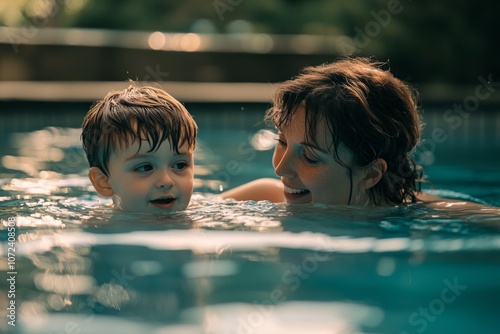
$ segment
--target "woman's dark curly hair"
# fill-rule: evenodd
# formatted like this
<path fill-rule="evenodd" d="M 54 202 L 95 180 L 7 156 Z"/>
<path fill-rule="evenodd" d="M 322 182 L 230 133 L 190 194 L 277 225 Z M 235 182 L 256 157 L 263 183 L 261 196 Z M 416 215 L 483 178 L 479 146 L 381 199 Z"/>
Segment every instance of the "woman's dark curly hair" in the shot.
<path fill-rule="evenodd" d="M 281 129 L 289 124 L 295 111 L 300 106 L 304 106 L 306 115 L 305 130 L 307 140 L 319 146 L 316 137 L 317 125 L 324 122 L 333 139 L 329 149 L 334 155 L 335 160 L 349 170 L 351 178 L 350 203 L 352 195 L 352 169 L 339 159 L 338 150 L 340 144 L 344 145 L 353 152 L 355 166 L 366 166 L 378 159 L 383 159 L 387 164 L 387 171 L 379 182 L 369 190 L 372 201 L 376 206 L 382 201 L 392 204 L 398 204 L 416 201 L 416 193 L 420 192 L 423 173 L 421 167 L 416 165 L 410 155 L 419 142 L 422 125 L 416 102 L 417 94 L 412 87 L 398 79 L 387 70 L 381 69 L 385 64 L 365 58 L 346 58 L 331 63 L 313 67 L 307 67 L 296 77 L 281 84 L 277 89 L 273 98 L 273 106 L 266 112 L 266 121 L 273 124 L 277 129 Z"/>

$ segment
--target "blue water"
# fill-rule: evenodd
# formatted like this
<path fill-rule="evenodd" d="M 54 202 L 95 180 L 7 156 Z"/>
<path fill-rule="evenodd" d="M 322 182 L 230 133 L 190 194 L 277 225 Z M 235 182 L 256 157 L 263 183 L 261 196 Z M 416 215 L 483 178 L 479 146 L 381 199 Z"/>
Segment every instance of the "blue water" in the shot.
<path fill-rule="evenodd" d="M 0 281 L 0 308 L 5 311 L 14 299 L 15 328 L 7 323 L 13 318 L 1 316 L 0 330 L 21 333 L 414 333 L 498 333 L 500 292 L 500 212 L 495 208 L 483 211 L 430 209 L 420 205 L 390 208 L 369 208 L 315 205 L 291 206 L 266 202 L 220 201 L 215 195 L 222 190 L 261 176 L 273 176 L 271 160 L 273 142 L 260 122 L 265 105 L 190 106 L 201 129 L 196 156 L 196 192 L 189 210 L 168 215 L 149 215 L 116 213 L 102 207 L 108 200 L 96 195 L 86 177 L 86 164 L 78 137 L 85 106 L 66 106 L 69 110 L 55 110 L 32 106 L 1 117 L 2 159 L 0 169 L 1 265 L 4 278 Z M 500 116 L 490 112 L 473 115 L 460 129 L 450 129 L 440 119 L 441 109 L 426 113 L 427 128 L 424 137 L 432 139 L 429 128 L 442 127 L 450 138 L 415 154 L 422 162 L 436 193 L 444 197 L 461 198 L 498 207 L 500 203 L 500 152 Z M 15 221 L 15 241 L 9 245 L 9 229 Z M 15 285 L 6 280 L 14 275 Z M 15 299 L 9 296 L 9 290 L 15 292 Z"/>

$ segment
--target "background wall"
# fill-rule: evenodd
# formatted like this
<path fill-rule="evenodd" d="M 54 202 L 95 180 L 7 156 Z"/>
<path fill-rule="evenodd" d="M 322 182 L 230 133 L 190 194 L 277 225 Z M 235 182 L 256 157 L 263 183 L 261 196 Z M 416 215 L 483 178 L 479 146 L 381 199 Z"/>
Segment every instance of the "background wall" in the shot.
<path fill-rule="evenodd" d="M 0 2 L 0 26 L 14 28 L 19 30 L 0 30 L 0 80 L 121 80 L 148 75 L 146 68 L 161 65 L 162 71 L 170 73 L 168 80 L 191 81 L 279 81 L 287 79 L 305 65 L 312 65 L 331 60 L 342 54 L 354 54 L 372 56 L 382 61 L 390 60 L 390 66 L 395 74 L 416 84 L 433 84 L 474 85 L 480 75 L 499 81 L 500 64 L 497 60 L 500 44 L 498 39 L 500 3 L 492 0 L 482 1 L 454 0 L 385 0 L 363 1 L 341 0 L 209 0 L 205 1 L 193 0 L 14 0 Z M 50 40 L 47 28 L 69 28 L 102 29 L 107 32 L 160 32 L 194 33 L 204 36 L 225 36 L 219 45 L 222 52 L 210 52 L 202 49 L 195 52 L 180 52 L 167 48 L 162 51 L 138 49 L 134 46 L 133 35 L 102 40 L 95 37 L 93 47 L 79 40 L 78 35 L 55 42 Z M 223 47 L 239 34 L 254 34 L 261 37 L 254 49 L 242 46 L 229 52 Z M 285 41 L 291 47 L 276 51 L 269 47 L 269 37 L 295 35 L 303 38 Z M 329 41 L 335 44 L 334 48 L 324 47 Z M 111 47 L 118 41 L 122 42 L 118 47 Z M 315 41 L 314 36 L 324 38 Z"/>

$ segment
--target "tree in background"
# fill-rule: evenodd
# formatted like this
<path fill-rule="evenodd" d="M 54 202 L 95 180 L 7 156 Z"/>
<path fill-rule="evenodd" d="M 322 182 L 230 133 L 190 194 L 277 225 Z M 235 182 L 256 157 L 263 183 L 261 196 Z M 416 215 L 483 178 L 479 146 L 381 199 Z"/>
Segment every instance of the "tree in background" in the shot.
<path fill-rule="evenodd" d="M 359 55 L 374 56 L 380 60 L 389 60 L 399 77 L 407 77 L 418 82 L 449 82 L 459 84 L 474 83 L 479 75 L 493 74 L 497 76 L 500 72 L 500 63 L 495 59 L 500 47 L 497 36 L 500 29 L 500 21 L 497 16 L 500 11 L 500 2 L 495 1 L 481 2 L 465 0 L 434 1 L 430 0 L 385 0 L 363 1 L 341 0 L 251 0 L 150 0 L 144 1 L 126 0 L 12 0 L 0 3 L 0 24 L 12 26 L 21 25 L 27 21 L 46 20 L 45 26 L 96 28 L 108 29 L 186 32 L 229 33 L 234 31 L 279 34 L 296 34 L 343 35 L 353 38 Z"/>

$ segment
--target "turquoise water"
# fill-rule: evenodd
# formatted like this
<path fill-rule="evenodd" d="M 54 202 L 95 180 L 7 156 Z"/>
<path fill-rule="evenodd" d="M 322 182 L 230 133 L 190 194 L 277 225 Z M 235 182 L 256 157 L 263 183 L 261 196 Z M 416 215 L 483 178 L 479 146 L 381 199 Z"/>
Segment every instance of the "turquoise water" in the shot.
<path fill-rule="evenodd" d="M 117 214 L 100 206 L 110 202 L 96 195 L 85 176 L 87 167 L 79 140 L 79 126 L 88 105 L 55 105 L 6 106 L 14 111 L 1 115 L 2 160 L 0 170 L 1 265 L 4 278 L 0 282 L 0 308 L 12 316 L 0 319 L 0 330 L 24 333 L 498 333 L 498 305 L 500 298 L 500 215 L 497 209 L 479 211 L 430 209 L 419 205 L 391 208 L 366 208 L 314 205 L 292 206 L 262 202 L 219 201 L 215 196 L 220 190 L 262 176 L 273 176 L 271 161 L 273 140 L 260 122 L 265 106 L 255 105 L 188 106 L 200 126 L 199 144 L 196 153 L 196 192 L 189 210 L 168 215 Z M 436 193 L 444 197 L 461 198 L 500 207 L 500 115 L 490 112 L 472 115 L 459 128 L 453 129 L 443 121 L 441 108 L 425 113 L 427 149 L 416 150 L 416 158 L 423 164 Z M 448 137 L 439 142 L 432 138 L 431 128 L 441 128 Z M 15 239 L 9 239 L 9 231 L 15 230 Z M 15 299 L 15 309 L 7 309 Z M 14 316 L 16 327 L 9 325 Z"/>

